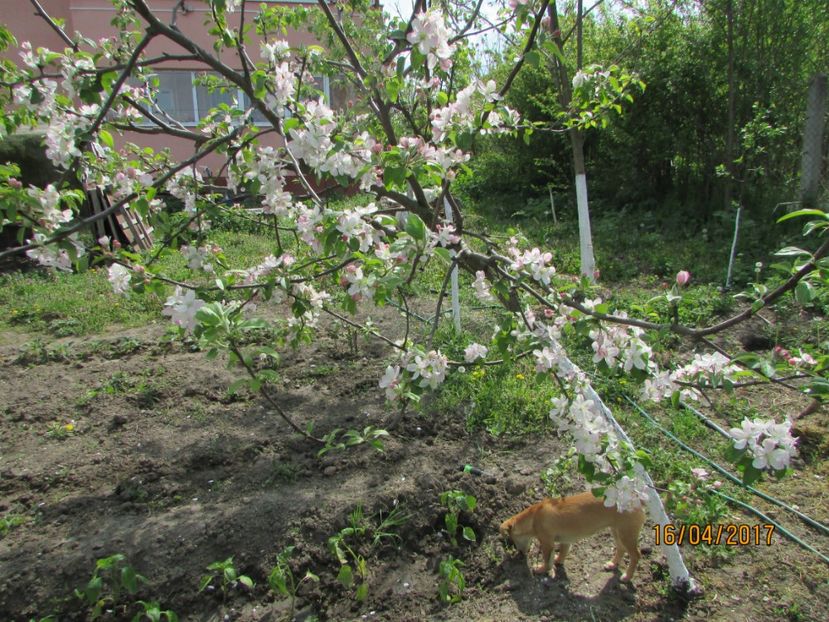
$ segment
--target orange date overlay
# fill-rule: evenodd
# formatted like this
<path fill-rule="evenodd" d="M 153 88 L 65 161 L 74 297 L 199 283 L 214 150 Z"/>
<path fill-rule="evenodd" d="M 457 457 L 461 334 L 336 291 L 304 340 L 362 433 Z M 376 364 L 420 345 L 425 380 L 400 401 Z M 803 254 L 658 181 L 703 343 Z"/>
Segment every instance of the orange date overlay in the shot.
<path fill-rule="evenodd" d="M 702 544 L 711 545 L 718 545 L 723 544 L 727 546 L 771 545 L 775 526 L 771 524 L 758 524 L 754 525 L 742 524 L 730 524 L 706 525 L 688 524 L 676 525 L 670 523 L 663 525 L 654 525 L 655 545 L 686 545 L 697 546 Z"/>

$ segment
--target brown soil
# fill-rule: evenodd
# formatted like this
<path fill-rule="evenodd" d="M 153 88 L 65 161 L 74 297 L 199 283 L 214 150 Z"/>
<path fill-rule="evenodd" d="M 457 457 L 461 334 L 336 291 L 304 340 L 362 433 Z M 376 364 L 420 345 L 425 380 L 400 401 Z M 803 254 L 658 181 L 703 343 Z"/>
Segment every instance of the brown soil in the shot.
<path fill-rule="evenodd" d="M 25 621 L 55 613 L 57 620 L 88 620 L 88 611 L 72 593 L 90 579 L 96 559 L 119 552 L 149 581 L 100 620 L 131 619 L 138 600 L 156 600 L 186 620 L 284 620 L 290 613 L 290 601 L 268 591 L 267 577 L 278 553 L 289 544 L 296 547 L 290 564 L 298 580 L 309 570 L 320 577 L 299 587 L 295 619 L 416 621 L 423 620 L 829 620 L 829 567 L 793 543 L 775 535 L 772 546 L 747 546 L 716 556 L 685 548 L 686 560 L 706 592 L 690 602 L 669 591 L 666 568 L 649 527 L 643 533 L 644 557 L 631 588 L 600 568 L 611 552 L 611 541 L 603 535 L 578 544 L 556 579 L 531 577 L 525 561 L 501 543 L 496 528 L 503 519 L 543 496 L 538 473 L 565 449 L 555 436 L 495 439 L 482 432 L 466 431 L 461 413 L 403 414 L 388 411 L 376 386 L 385 350 L 361 344 L 356 355 L 329 336 L 283 362 L 279 400 L 298 422 L 313 422 L 317 431 L 373 425 L 392 429 L 383 454 L 366 445 L 317 458 L 317 447 L 291 432 L 257 395 L 229 396 L 225 388 L 239 375 L 183 345 L 160 345 L 161 328 L 151 327 L 101 338 L 67 341 L 49 356 L 22 346 L 28 336 L 8 333 L 0 338 L 0 517 L 22 516 L 25 522 L 0 539 L 0 620 Z M 339 564 L 328 548 L 328 538 L 349 525 L 349 514 L 360 505 L 370 524 L 397 507 L 411 516 L 392 539 L 352 541 L 368 562 L 368 600 L 360 604 L 337 580 Z M 816 458 L 773 490 L 819 520 L 829 519 L 824 445 Z M 450 543 L 444 531 L 440 492 L 459 488 L 477 497 L 478 509 L 461 515 L 461 523 L 474 528 L 478 543 Z M 232 556 L 237 569 L 257 582 L 254 588 L 196 591 L 207 564 Z M 446 606 L 437 600 L 438 564 L 450 554 L 462 560 L 467 587 L 459 604 Z M 790 519 L 786 521 L 820 550 L 829 552 L 829 540 Z M 825 434 L 826 416 L 817 412 L 808 423 Z M 74 419 L 76 431 L 60 439 L 60 425 Z M 467 462 L 485 471 L 479 477 L 460 471 Z M 756 524 L 757 518 L 736 514 L 732 520 Z"/>

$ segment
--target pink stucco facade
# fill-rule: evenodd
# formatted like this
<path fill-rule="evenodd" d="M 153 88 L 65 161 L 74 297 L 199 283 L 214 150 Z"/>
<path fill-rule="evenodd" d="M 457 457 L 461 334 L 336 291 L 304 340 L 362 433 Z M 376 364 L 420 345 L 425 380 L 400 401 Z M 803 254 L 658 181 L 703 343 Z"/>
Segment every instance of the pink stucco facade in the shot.
<path fill-rule="evenodd" d="M 40 0 L 41 5 L 51 17 L 65 19 L 65 29 L 69 34 L 77 31 L 94 40 L 111 36 L 116 33 L 111 23 L 116 11 L 108 0 Z M 36 12 L 29 0 L 0 0 L 0 21 L 9 27 L 19 42 L 30 41 L 35 48 L 40 47 L 62 50 L 66 44 Z M 186 12 L 179 9 L 176 22 L 178 28 L 200 46 L 211 51 L 213 41 L 208 32 L 209 8 L 205 0 L 185 0 Z M 118 144 L 128 141 L 157 150 L 169 148 L 176 160 L 183 160 L 193 155 L 193 147 L 190 141 L 169 136 L 127 133 L 115 138 Z M 186 51 L 164 37 L 157 37 L 148 47 L 147 56 L 156 56 L 163 53 L 182 54 Z M 148 0 L 148 4 L 161 20 L 169 23 L 178 0 Z M 283 37 L 293 46 L 313 44 L 317 42 L 309 32 L 293 31 Z M 162 65 L 164 69 L 187 70 L 207 70 L 205 66 L 197 62 L 178 61 Z M 247 3 L 245 23 L 250 24 L 264 0 L 255 0 Z M 251 27 L 247 46 L 253 59 L 258 59 L 259 40 Z M 211 154 L 200 163 L 214 171 L 220 170 L 224 161 L 217 156 Z M 222 59 L 231 67 L 239 67 L 240 63 L 234 53 L 226 51 Z M 238 26 L 241 15 L 238 11 L 228 17 L 231 26 Z M 315 5 L 315 2 L 283 2 L 263 2 L 267 4 L 298 4 Z M 10 55 L 17 58 L 17 51 L 13 50 Z"/>

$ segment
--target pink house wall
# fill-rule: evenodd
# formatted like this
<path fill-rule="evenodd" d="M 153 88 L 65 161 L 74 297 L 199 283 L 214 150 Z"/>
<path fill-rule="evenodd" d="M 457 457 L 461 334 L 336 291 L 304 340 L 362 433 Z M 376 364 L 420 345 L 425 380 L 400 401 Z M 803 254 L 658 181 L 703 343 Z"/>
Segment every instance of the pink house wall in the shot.
<path fill-rule="evenodd" d="M 66 19 L 65 29 L 69 34 L 77 31 L 94 40 L 115 35 L 115 30 L 111 23 L 116 11 L 107 0 L 39 0 L 50 17 Z M 34 48 L 40 47 L 61 50 L 67 46 L 38 14 L 28 0 L 0 0 L 0 21 L 8 26 L 19 42 L 30 41 Z M 211 52 L 213 39 L 208 32 L 209 26 L 204 23 L 210 19 L 209 8 L 204 0 L 186 0 L 187 14 L 179 10 L 177 17 L 177 27 L 200 46 Z M 151 135 L 128 132 L 123 136 L 116 136 L 116 143 L 132 142 L 158 150 L 169 148 L 175 160 L 185 160 L 194 153 L 192 143 L 184 139 L 162 135 Z M 182 54 L 186 51 L 167 39 L 159 37 L 148 46 L 147 55 L 155 56 L 165 52 L 172 54 Z M 148 0 L 148 4 L 161 20 L 169 23 L 176 0 Z M 285 38 L 292 46 L 318 43 L 308 31 L 286 33 Z M 199 62 L 181 62 L 164 63 L 167 69 L 190 70 L 208 69 Z M 255 60 L 259 57 L 259 38 L 251 27 L 247 46 L 251 57 Z M 217 155 L 209 155 L 201 162 L 201 166 L 206 166 L 217 172 L 225 161 Z M 263 0 L 255 0 L 247 3 L 246 24 L 251 24 Z M 222 59 L 232 67 L 240 66 L 237 55 L 226 50 Z M 241 15 L 238 11 L 228 17 L 230 25 L 238 27 Z M 17 50 L 11 50 L 6 55 L 18 60 Z M 275 146 L 280 138 L 273 136 L 269 138 Z M 299 4 L 294 2 L 270 2 L 270 4 Z M 312 1 L 301 4 L 317 4 Z"/>

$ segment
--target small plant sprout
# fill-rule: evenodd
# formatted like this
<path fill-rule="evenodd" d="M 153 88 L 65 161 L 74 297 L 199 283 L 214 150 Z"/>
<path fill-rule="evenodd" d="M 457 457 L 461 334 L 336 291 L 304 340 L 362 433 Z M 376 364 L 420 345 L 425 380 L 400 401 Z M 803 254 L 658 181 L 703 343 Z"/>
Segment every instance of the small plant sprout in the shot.
<path fill-rule="evenodd" d="M 152 601 L 136 601 L 144 609 L 132 618 L 132 622 L 141 622 L 146 619 L 150 622 L 160 622 L 165 619 L 168 622 L 178 622 L 179 619 L 176 613 L 170 610 L 161 610 L 159 603 Z"/>
<path fill-rule="evenodd" d="M 382 510 L 379 514 L 379 525 L 373 531 L 372 547 L 375 547 L 381 544 L 383 540 L 400 540 L 400 536 L 393 531 L 400 527 L 410 520 L 411 515 L 402 510 L 400 506 L 396 506 L 384 516 Z"/>
<path fill-rule="evenodd" d="M 268 577 L 268 584 L 271 590 L 275 593 L 281 595 L 290 599 L 290 611 L 286 618 L 288 620 L 292 620 L 294 616 L 297 592 L 302 583 L 308 581 L 319 582 L 319 577 L 309 570 L 307 570 L 303 578 L 297 581 L 290 566 L 289 562 L 294 550 L 294 546 L 288 546 L 279 553 L 275 564 Z"/>
<path fill-rule="evenodd" d="M 461 601 L 463 592 L 466 586 L 465 578 L 460 568 L 463 564 L 462 560 L 456 559 L 451 554 L 448 558 L 441 561 L 439 567 L 440 581 L 438 587 L 438 591 L 441 602 L 454 604 Z"/>
<path fill-rule="evenodd" d="M 357 583 L 355 594 L 356 600 L 362 602 L 368 597 L 368 568 L 366 558 L 360 548 L 361 543 L 370 542 L 370 549 L 377 547 L 385 540 L 399 540 L 399 536 L 393 530 L 401 526 L 410 519 L 410 516 L 397 506 L 386 515 L 381 512 L 378 517 L 378 524 L 376 528 L 365 517 L 362 506 L 357 506 L 349 516 L 349 524 L 328 540 L 329 548 L 340 563 L 340 569 L 337 576 L 338 581 L 349 590 Z"/>
<path fill-rule="evenodd" d="M 360 583 L 356 588 L 355 599 L 362 603 L 368 595 L 368 569 L 365 557 L 358 552 L 356 543 L 348 543 L 347 538 L 358 540 L 365 537 L 367 530 L 365 523 L 362 507 L 358 506 L 349 516 L 349 526 L 340 530 L 340 532 L 329 538 L 329 548 L 340 563 L 340 568 L 336 579 L 347 589 L 351 589 L 355 583 L 355 573 Z"/>
<path fill-rule="evenodd" d="M 17 514 L 8 514 L 0 518 L 0 539 L 3 539 L 13 529 L 25 524 L 28 520 L 23 515 Z"/>
<path fill-rule="evenodd" d="M 139 584 L 148 582 L 144 577 L 136 573 L 135 569 L 126 563 L 126 557 L 120 553 L 97 560 L 95 569 L 91 578 L 83 590 L 75 590 L 74 595 L 91 607 L 90 620 L 98 619 L 105 607 L 116 607 L 120 605 L 121 597 L 124 591 L 132 595 L 138 591 Z"/>
<path fill-rule="evenodd" d="M 457 546 L 457 540 L 456 536 L 459 525 L 459 517 L 461 512 L 466 511 L 473 512 L 477 505 L 477 501 L 475 497 L 459 490 L 441 492 L 440 499 L 440 504 L 447 508 L 447 512 L 444 518 L 446 528 L 453 546 Z M 473 542 L 477 541 L 477 536 L 472 528 L 468 526 L 462 526 L 462 537 L 466 540 Z"/>
<path fill-rule="evenodd" d="M 75 420 L 71 419 L 64 422 L 57 421 L 51 422 L 48 426 L 46 434 L 48 438 L 59 440 L 63 440 L 75 434 L 77 428 Z"/>
<path fill-rule="evenodd" d="M 366 443 L 370 445 L 382 454 L 384 451 L 384 446 L 381 438 L 390 435 L 386 430 L 369 425 L 365 427 L 362 431 L 350 429 L 345 432 L 339 429 L 335 429 L 323 437 L 324 447 L 318 451 L 318 458 L 333 450 L 341 450 Z"/>
<path fill-rule="evenodd" d="M 228 590 L 234 588 L 240 583 L 250 590 L 255 585 L 252 579 L 246 575 L 239 575 L 233 563 L 233 557 L 230 557 L 223 561 L 213 563 L 207 566 L 208 573 L 201 578 L 200 584 L 198 592 L 202 592 L 209 586 L 213 584 L 214 580 L 219 579 L 219 588 L 221 589 L 223 600 L 226 599 Z"/>

